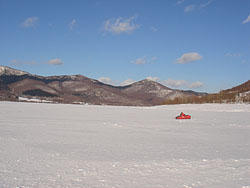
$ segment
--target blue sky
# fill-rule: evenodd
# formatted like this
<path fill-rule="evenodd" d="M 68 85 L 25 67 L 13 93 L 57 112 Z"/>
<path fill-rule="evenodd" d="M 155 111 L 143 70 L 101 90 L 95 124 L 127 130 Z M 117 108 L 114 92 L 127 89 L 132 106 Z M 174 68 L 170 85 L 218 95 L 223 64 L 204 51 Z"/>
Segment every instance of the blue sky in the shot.
<path fill-rule="evenodd" d="M 215 92 L 235 86 L 250 79 L 250 0 L 130 0 L 42 0 L 38 1 L 30 0 L 0 0 L 0 65 L 8 66 L 40 75 L 64 75 L 79 74 L 114 85 L 124 85 L 147 78 L 157 81 L 171 88 L 184 89 L 191 89 L 196 91 Z"/>

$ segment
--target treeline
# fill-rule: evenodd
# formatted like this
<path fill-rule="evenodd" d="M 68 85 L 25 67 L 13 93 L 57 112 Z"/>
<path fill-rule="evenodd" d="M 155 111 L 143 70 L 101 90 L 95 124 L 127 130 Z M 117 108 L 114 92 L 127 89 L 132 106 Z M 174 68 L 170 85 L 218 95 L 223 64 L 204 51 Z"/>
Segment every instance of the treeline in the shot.
<path fill-rule="evenodd" d="M 177 97 L 172 100 L 170 99 L 166 100 L 163 104 L 193 104 L 212 103 L 234 103 L 239 102 L 250 103 L 250 94 L 244 94 L 236 92 L 228 92 L 222 91 L 222 92 L 214 94 L 209 94 L 205 96 L 199 96 L 181 97 Z"/>

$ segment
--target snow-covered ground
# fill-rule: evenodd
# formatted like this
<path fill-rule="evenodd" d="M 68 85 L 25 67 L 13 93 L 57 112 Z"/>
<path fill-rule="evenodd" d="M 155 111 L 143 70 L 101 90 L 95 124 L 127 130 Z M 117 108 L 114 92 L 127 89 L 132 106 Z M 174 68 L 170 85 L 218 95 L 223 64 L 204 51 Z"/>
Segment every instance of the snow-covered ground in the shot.
<path fill-rule="evenodd" d="M 55 104 L 0 102 L 0 188 L 7 188 L 129 188 L 250 188 L 250 105 L 240 104 L 220 104 L 182 105 L 147 107 L 125 107 Z M 182 111 L 193 116 L 191 120 L 177 120 L 173 118 Z"/>
<path fill-rule="evenodd" d="M 53 103 L 53 101 L 51 101 L 35 98 L 30 98 L 22 97 L 18 97 L 18 100 L 24 102 L 32 102 L 47 103 Z"/>

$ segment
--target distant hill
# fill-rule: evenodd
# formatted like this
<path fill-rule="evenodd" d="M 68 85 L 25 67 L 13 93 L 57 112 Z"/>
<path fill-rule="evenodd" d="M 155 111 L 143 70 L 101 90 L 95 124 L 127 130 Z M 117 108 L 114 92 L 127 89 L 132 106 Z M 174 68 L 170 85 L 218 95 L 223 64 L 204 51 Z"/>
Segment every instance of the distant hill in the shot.
<path fill-rule="evenodd" d="M 240 85 L 227 90 L 224 90 L 224 92 L 233 92 L 242 93 L 249 92 L 250 90 L 250 80 L 248 80 L 248 81 Z"/>
<path fill-rule="evenodd" d="M 209 94 L 202 96 L 201 95 L 197 96 L 192 96 L 183 98 L 179 97 L 174 98 L 176 99 L 171 100 L 169 99 L 164 102 L 164 104 L 174 104 L 193 103 L 236 103 L 243 102 L 250 103 L 250 80 L 240 85 L 234 87 L 230 89 L 224 90 L 218 93 Z"/>
<path fill-rule="evenodd" d="M 144 106 L 160 105 L 167 100 L 172 100 L 177 97 L 186 98 L 193 96 L 204 96 L 207 94 L 191 91 L 185 91 L 172 89 L 153 81 L 147 79 L 125 86 L 114 86 L 105 84 L 97 80 L 91 79 L 81 75 L 74 75 L 52 76 L 45 77 L 18 70 L 4 66 L 0 66 L 0 100 L 11 100 L 18 101 L 20 97 L 29 99 L 32 98 L 61 103 L 83 103 L 94 104 L 117 105 Z"/>
<path fill-rule="evenodd" d="M 223 96 L 223 94 L 232 95 L 235 97 L 235 101 L 238 102 L 250 102 L 250 80 L 248 80 L 248 81 L 242 84 L 227 90 L 223 90 L 221 93 Z"/>

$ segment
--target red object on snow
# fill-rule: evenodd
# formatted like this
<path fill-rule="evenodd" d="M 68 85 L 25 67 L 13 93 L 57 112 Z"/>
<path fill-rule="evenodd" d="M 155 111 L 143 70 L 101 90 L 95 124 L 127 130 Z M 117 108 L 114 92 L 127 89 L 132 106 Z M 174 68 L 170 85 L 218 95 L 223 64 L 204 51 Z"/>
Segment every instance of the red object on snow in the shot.
<path fill-rule="evenodd" d="M 182 111 L 180 115 L 175 118 L 178 119 L 191 119 L 191 116 L 189 115 L 185 115 Z"/>

